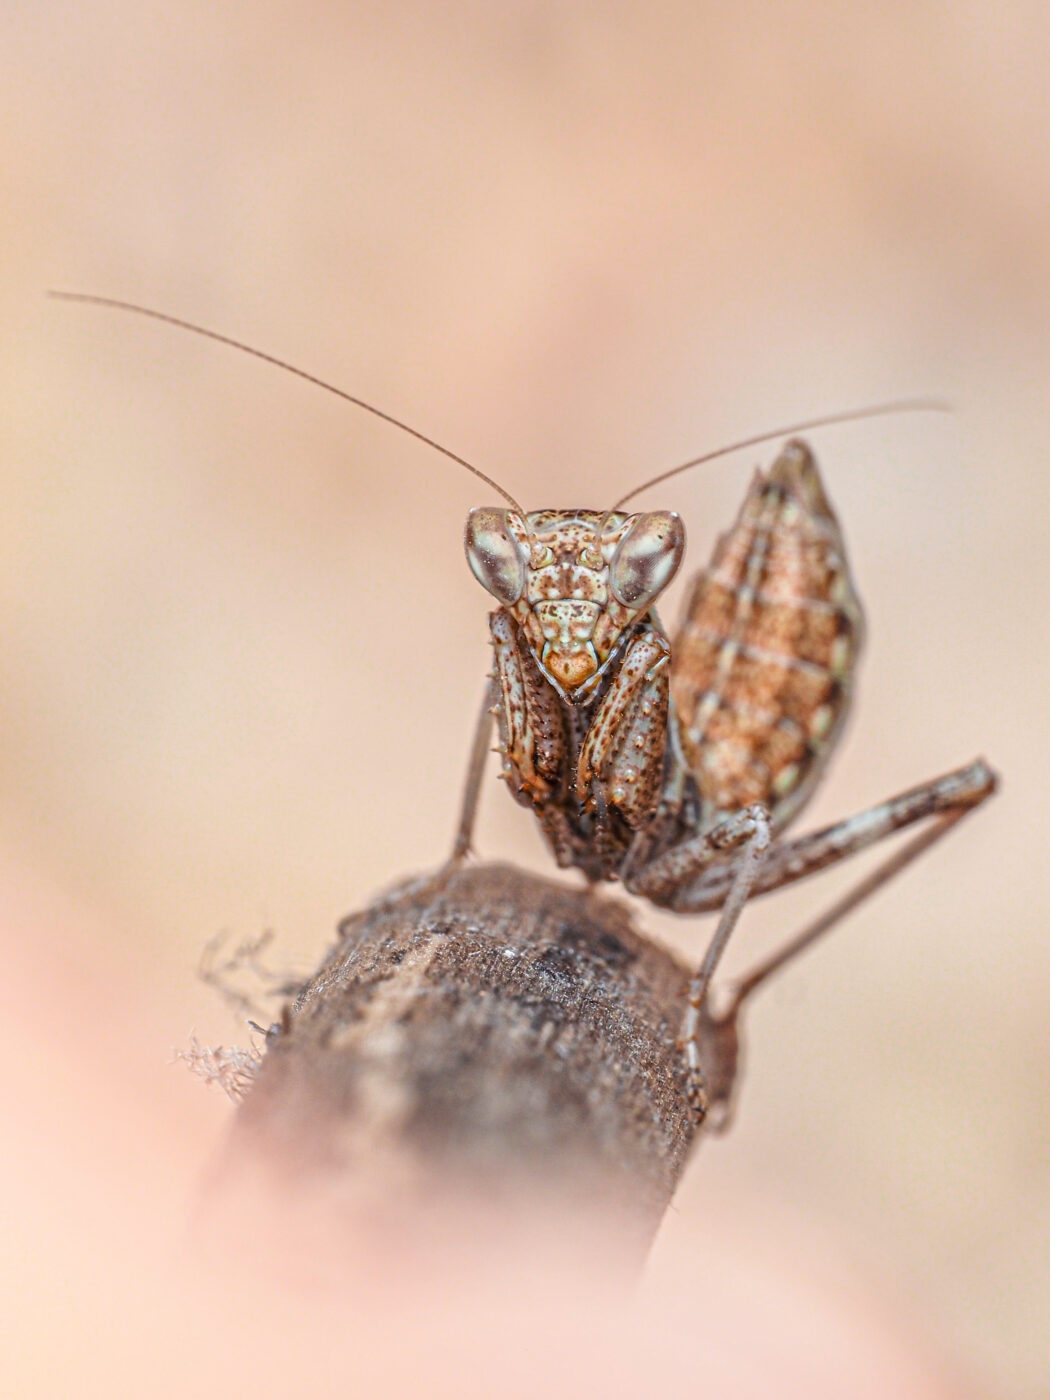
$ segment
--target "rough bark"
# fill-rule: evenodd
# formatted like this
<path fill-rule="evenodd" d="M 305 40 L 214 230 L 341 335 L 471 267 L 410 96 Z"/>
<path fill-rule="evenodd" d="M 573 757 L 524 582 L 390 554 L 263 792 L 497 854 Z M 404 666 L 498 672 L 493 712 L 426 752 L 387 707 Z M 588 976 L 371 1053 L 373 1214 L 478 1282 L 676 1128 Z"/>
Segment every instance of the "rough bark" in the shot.
<path fill-rule="evenodd" d="M 344 920 L 336 946 L 272 1030 L 256 1081 L 237 1115 L 231 1158 L 264 1161 L 288 1183 L 373 1172 L 377 1162 L 402 1193 L 408 1180 L 432 1193 L 436 1182 L 469 1185 L 469 1192 L 499 1201 L 536 1183 L 590 1206 L 598 1199 L 618 1202 L 643 1237 L 654 1231 L 680 1176 L 697 1129 L 686 1099 L 679 1037 L 688 971 L 670 952 L 635 930 L 628 906 L 615 898 L 542 880 L 510 867 L 489 865 L 459 869 L 438 886 L 411 886 Z M 712 1098 L 727 1100 L 736 1066 L 735 1029 L 705 1021 L 702 1048 Z"/>

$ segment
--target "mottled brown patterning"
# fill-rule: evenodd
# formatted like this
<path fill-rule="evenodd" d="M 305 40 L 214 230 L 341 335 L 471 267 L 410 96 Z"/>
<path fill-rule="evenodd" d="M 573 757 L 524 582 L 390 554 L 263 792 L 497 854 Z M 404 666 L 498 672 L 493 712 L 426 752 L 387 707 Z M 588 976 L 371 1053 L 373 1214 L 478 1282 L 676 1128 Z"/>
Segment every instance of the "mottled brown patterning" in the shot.
<path fill-rule="evenodd" d="M 862 636 L 862 611 L 849 575 L 841 533 L 810 454 L 802 442 L 789 442 L 767 478 L 758 473 L 732 530 L 720 539 L 709 567 L 697 577 L 683 624 L 674 641 L 671 686 L 683 756 L 707 813 L 729 815 L 758 802 L 767 806 L 773 831 L 781 829 L 805 801 L 838 734 L 849 702 L 853 669 Z"/>
<path fill-rule="evenodd" d="M 671 644 L 653 606 L 681 563 L 686 541 L 681 521 L 671 512 L 475 509 L 467 520 L 466 551 L 474 575 L 501 603 L 490 619 L 495 662 L 473 752 L 453 864 L 467 855 L 492 721 L 497 724 L 503 776 L 516 799 L 534 810 L 559 865 L 579 867 L 591 880 L 619 878 L 631 892 L 680 912 L 720 911 L 718 925 L 690 987 L 683 1033 L 693 1107 L 702 1116 L 710 1103 L 700 1066 L 698 1034 L 712 976 L 746 899 L 818 871 L 910 824 L 932 817 L 934 823 L 739 985 L 727 1018 L 754 987 L 990 794 L 996 778 L 981 760 L 805 837 L 776 839 L 809 798 L 838 737 L 849 703 L 864 624 L 841 533 L 808 446 L 792 439 L 766 476 L 757 473 L 737 519 L 696 581 L 680 632 Z"/>

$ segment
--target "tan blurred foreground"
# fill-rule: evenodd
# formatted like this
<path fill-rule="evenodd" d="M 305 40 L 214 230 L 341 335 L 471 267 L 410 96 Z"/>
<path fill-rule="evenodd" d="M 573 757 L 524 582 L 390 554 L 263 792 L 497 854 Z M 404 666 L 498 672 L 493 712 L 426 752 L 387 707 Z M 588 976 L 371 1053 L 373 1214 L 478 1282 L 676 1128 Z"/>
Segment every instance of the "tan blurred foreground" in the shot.
<path fill-rule="evenodd" d="M 321 1183 L 313 1194 L 291 1194 L 246 1162 L 234 1177 L 202 1166 L 215 1155 L 214 1120 L 203 1087 L 173 1068 L 163 1085 L 141 1057 L 155 1034 L 119 968 L 83 956 L 102 931 L 76 909 L 49 898 L 7 854 L 3 918 L 23 950 L 3 1019 L 5 1143 L 0 1180 L 5 1219 L 1 1302 L 4 1394 L 36 1397 L 217 1396 L 249 1393 L 391 1397 L 659 1395 L 898 1397 L 957 1395 L 904 1318 L 816 1227 L 746 1195 L 714 1194 L 688 1247 L 673 1240 L 658 1247 L 642 1284 L 624 1272 L 616 1214 L 562 1220 L 542 1194 L 509 1217 L 471 1199 L 469 1184 L 421 1202 L 385 1160 L 378 1174 Z"/>

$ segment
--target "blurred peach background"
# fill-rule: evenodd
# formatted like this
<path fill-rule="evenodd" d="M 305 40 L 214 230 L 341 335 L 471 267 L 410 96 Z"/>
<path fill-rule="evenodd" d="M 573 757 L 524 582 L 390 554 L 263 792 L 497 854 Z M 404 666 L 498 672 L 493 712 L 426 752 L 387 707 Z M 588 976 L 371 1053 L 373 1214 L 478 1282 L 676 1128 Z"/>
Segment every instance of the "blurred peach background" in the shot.
<path fill-rule="evenodd" d="M 1005 777 L 1003 793 L 762 997 L 751 1019 L 747 1077 L 735 1132 L 699 1151 L 650 1263 L 650 1287 L 688 1314 L 691 1280 L 754 1236 L 782 1270 L 815 1243 L 870 1291 L 933 1366 L 982 1393 L 1044 1394 L 1050 1241 L 1047 1109 L 1050 748 L 1043 723 L 1050 691 L 1047 376 L 1050 371 L 1050 25 L 1043 6 L 462 4 L 44 4 L 0 14 L 4 167 L 0 416 L 5 483 L 0 560 L 3 691 L 0 796 L 5 943 L 3 1072 L 13 1125 L 3 1189 L 12 1235 L 2 1293 L 21 1393 L 48 1393 L 53 1329 L 68 1331 L 81 1392 L 111 1334 L 94 1324 L 101 1297 L 133 1294 L 131 1262 L 100 1265 L 97 1243 L 143 1249 L 159 1213 L 173 1236 L 230 1113 L 168 1059 L 193 1031 L 212 1044 L 246 1034 L 195 979 L 200 947 L 217 931 L 277 930 L 281 961 L 305 971 L 321 955 L 338 916 L 446 853 L 487 656 L 486 599 L 466 570 L 459 536 L 468 506 L 491 503 L 467 473 L 343 404 L 247 358 L 141 320 L 45 301 L 49 285 L 137 299 L 258 344 L 377 403 L 481 465 L 529 505 L 606 505 L 635 481 L 736 436 L 897 395 L 943 394 L 956 415 L 873 421 L 812 436 L 850 547 L 870 625 L 857 706 L 843 750 L 801 825 L 818 825 L 984 753 Z M 644 501 L 682 512 L 698 564 L 771 447 L 699 470 Z M 739 968 L 842 887 L 841 871 L 749 909 L 732 954 Z M 482 854 L 551 868 L 531 820 L 492 775 L 479 827 Z M 708 929 L 644 912 L 644 924 L 684 949 L 699 949 Z"/>

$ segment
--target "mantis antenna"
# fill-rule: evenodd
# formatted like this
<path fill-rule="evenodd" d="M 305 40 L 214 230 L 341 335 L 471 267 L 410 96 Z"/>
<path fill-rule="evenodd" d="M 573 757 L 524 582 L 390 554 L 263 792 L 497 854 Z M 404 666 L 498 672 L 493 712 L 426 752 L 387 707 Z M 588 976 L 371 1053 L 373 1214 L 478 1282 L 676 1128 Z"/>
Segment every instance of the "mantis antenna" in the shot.
<path fill-rule="evenodd" d="M 514 497 L 494 480 L 464 458 L 380 408 L 278 357 L 226 335 L 184 319 L 124 300 L 86 293 L 50 290 L 47 295 L 53 299 L 125 311 L 167 324 L 230 347 L 268 363 L 331 393 L 396 428 L 461 466 L 487 484 L 524 517 L 526 513 Z M 837 424 L 909 412 L 951 412 L 950 406 L 941 400 L 920 398 L 894 401 L 805 420 L 743 439 L 703 454 L 653 477 L 633 488 L 612 506 L 607 516 L 638 494 L 677 475 L 736 451 L 800 432 Z"/>
<path fill-rule="evenodd" d="M 400 430 L 456 463 L 486 483 L 524 517 L 525 512 L 515 499 L 493 479 L 459 455 L 385 411 L 275 356 L 223 334 L 175 316 L 122 300 L 91 294 L 52 290 L 47 295 L 53 299 L 114 309 L 132 313 L 183 329 L 205 338 L 228 346 L 282 369 L 327 391 Z"/>
<path fill-rule="evenodd" d="M 920 398 L 899 400 L 853 410 L 849 410 L 802 421 L 740 440 L 701 455 L 650 478 L 621 497 L 610 509 L 609 514 L 643 491 L 695 467 L 742 449 L 801 432 L 832 425 L 909 412 L 951 412 L 951 406 L 941 400 Z"/>

